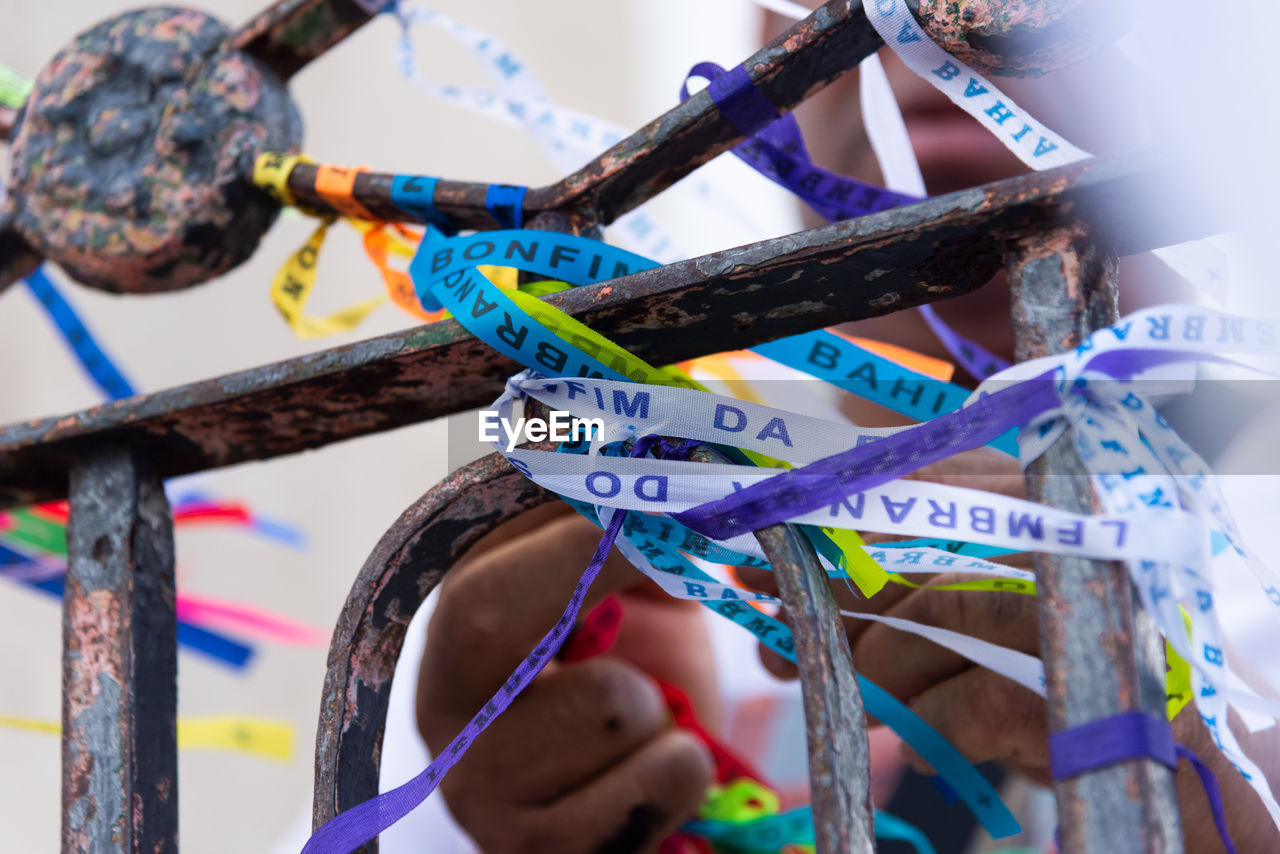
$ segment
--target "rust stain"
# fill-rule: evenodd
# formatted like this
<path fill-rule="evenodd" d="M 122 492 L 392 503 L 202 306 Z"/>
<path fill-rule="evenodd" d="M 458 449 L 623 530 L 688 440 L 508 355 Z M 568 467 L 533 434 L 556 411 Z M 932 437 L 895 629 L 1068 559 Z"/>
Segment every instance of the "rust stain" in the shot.
<path fill-rule="evenodd" d="M 947 51 L 969 65 L 987 73 L 1037 77 L 1087 58 L 1109 43 L 1124 19 L 1104 0 L 920 0 L 917 16 L 923 28 Z"/>
<path fill-rule="evenodd" d="M 121 607 L 118 599 L 111 590 L 98 590 L 77 596 L 72 594 L 67 605 L 67 616 L 74 634 L 68 640 L 68 651 L 74 664 L 72 680 L 64 686 L 64 694 L 68 703 L 73 726 L 76 719 L 94 705 L 100 694 L 99 677 L 104 676 L 121 685 L 127 684 L 128 678 L 124 670 L 122 651 L 114 641 L 115 629 L 121 625 Z"/>
<path fill-rule="evenodd" d="M 358 718 L 359 687 L 362 686 L 376 692 L 392 679 L 409 617 L 394 621 L 399 630 L 394 630 L 391 623 L 380 632 L 368 631 L 361 634 L 349 656 L 351 667 L 344 719 L 344 727 Z"/>
<path fill-rule="evenodd" d="M 13 230 L 80 282 L 108 291 L 149 293 L 192 286 L 222 273 L 247 259 L 279 209 L 272 200 L 248 186 L 244 168 L 262 151 L 294 148 L 300 137 L 300 122 L 282 86 L 249 57 L 219 47 L 228 31 L 214 18 L 191 10 L 149 9 L 125 13 L 84 32 L 54 58 L 37 77 L 12 149 Z"/>

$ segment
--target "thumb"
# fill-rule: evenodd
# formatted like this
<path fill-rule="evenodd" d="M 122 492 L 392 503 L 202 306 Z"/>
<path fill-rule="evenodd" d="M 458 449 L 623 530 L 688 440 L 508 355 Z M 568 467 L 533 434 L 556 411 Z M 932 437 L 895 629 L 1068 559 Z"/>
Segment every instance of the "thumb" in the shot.
<path fill-rule="evenodd" d="M 710 753 L 692 734 L 679 730 L 668 730 L 584 787 L 578 789 L 551 805 L 538 819 L 545 823 L 541 836 L 561 842 L 546 849 L 571 854 L 602 851 L 635 852 L 655 850 L 660 841 L 697 813 L 713 779 L 714 765 Z"/>

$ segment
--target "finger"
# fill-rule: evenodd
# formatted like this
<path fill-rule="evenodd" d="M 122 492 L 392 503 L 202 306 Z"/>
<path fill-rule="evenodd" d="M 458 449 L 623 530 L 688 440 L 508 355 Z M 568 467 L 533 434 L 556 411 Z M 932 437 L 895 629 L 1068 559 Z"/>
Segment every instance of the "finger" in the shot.
<path fill-rule="evenodd" d="M 871 599 L 858 599 L 851 608 L 842 606 L 843 610 L 877 613 L 882 610 L 888 610 L 893 603 L 908 596 L 913 590 L 897 585 L 888 585 Z M 798 678 L 798 669 L 795 663 L 779 654 L 764 644 L 759 644 L 758 651 L 760 662 L 767 672 L 779 679 L 790 680 Z M 850 617 L 841 617 L 851 649 L 867 629 L 868 622 Z M 785 625 L 789 625 L 784 607 L 780 607 L 776 619 Z"/>
<path fill-rule="evenodd" d="M 882 589 L 869 598 L 855 595 L 837 596 L 837 603 L 841 610 L 856 613 L 867 613 L 882 614 L 890 612 L 898 603 L 907 599 L 912 595 L 916 588 L 891 582 L 887 582 Z M 843 619 L 844 626 L 851 648 L 855 645 L 871 624 L 864 620 L 847 617 Z M 852 593 L 852 585 L 847 580 L 840 583 L 846 590 Z M 917 584 L 922 583 L 919 579 L 912 581 Z"/>
<path fill-rule="evenodd" d="M 798 678 L 798 668 L 794 662 L 782 656 L 761 642 L 758 646 L 758 652 L 761 664 L 770 674 L 779 679 L 789 681 Z M 789 626 L 788 616 L 784 608 L 779 608 L 776 618 L 781 624 Z"/>
<path fill-rule="evenodd" d="M 913 588 L 895 584 L 887 584 L 871 598 L 865 597 L 855 591 L 848 579 L 829 579 L 830 587 L 841 609 L 858 612 L 882 613 L 891 608 L 893 604 L 909 596 Z M 774 573 L 766 569 L 742 567 L 733 570 L 737 580 L 748 589 L 758 590 L 780 598 Z M 789 680 L 795 678 L 798 672 L 794 664 L 762 644 L 759 650 L 760 660 L 765 669 L 777 678 Z M 866 629 L 868 623 L 854 618 L 844 618 L 842 622 L 849 640 L 851 647 Z M 778 619 L 785 624 L 785 608 L 779 608 Z"/>
<path fill-rule="evenodd" d="M 741 585 L 749 589 L 765 593 L 770 595 L 777 596 L 778 592 L 776 577 L 772 570 L 765 567 L 743 566 L 732 568 L 732 573 Z"/>
<path fill-rule="evenodd" d="M 481 555 L 506 542 L 519 538 L 559 517 L 576 515 L 569 506 L 560 501 L 551 501 L 524 512 L 500 525 L 485 535 L 466 552 L 453 569 L 454 571 L 473 561 Z"/>
<path fill-rule="evenodd" d="M 1025 498 L 1025 479 L 1017 460 L 985 446 L 964 452 L 924 467 L 908 475 L 905 479 L 929 481 L 936 483 L 968 487 L 1018 498 Z"/>
<path fill-rule="evenodd" d="M 420 671 L 418 700 L 420 714 L 434 708 L 470 717 L 486 702 L 560 617 L 600 541 L 601 532 L 584 519 L 576 516 L 556 518 L 522 537 L 499 544 L 446 578 L 428 629 L 428 638 Z M 635 572 L 617 550 L 612 553 L 586 597 L 584 612 L 609 593 L 637 577 Z"/>
<path fill-rule="evenodd" d="M 538 678 L 478 739 L 445 781 L 445 795 L 451 804 L 475 798 L 491 803 L 535 806 L 552 803 L 625 759 L 669 726 L 669 714 L 660 692 L 649 677 L 629 664 L 604 656 L 561 667 Z M 445 748 L 458 726 L 441 726 L 426 739 L 434 755 Z"/>
<path fill-rule="evenodd" d="M 1034 597 L 1019 594 L 958 590 L 941 590 L 926 586 L 894 605 L 886 615 L 952 631 L 1033 655 L 1038 654 L 1038 637 Z M 882 624 L 863 621 L 866 626 L 853 650 L 854 665 L 865 675 L 901 701 L 908 702 L 934 685 L 972 667 L 970 660 L 928 639 Z M 932 584 L 944 584 L 956 580 L 957 576 L 939 576 Z"/>
<path fill-rule="evenodd" d="M 675 599 L 659 589 L 660 599 L 653 598 L 643 590 L 629 589 L 618 596 L 623 608 L 622 625 L 609 655 L 632 664 L 648 675 L 680 688 L 688 697 L 698 718 L 713 731 L 718 730 L 722 719 L 715 658 L 711 653 L 711 635 L 708 623 L 712 615 L 698 602 Z"/>
<path fill-rule="evenodd" d="M 798 678 L 798 666 L 790 660 L 783 657 L 762 643 L 759 647 L 759 656 L 762 666 L 772 675 L 780 680 L 789 681 Z"/>
<path fill-rule="evenodd" d="M 531 823 L 533 839 L 517 850 L 555 852 L 559 854 L 588 854 L 594 852 L 625 854 L 654 851 L 661 840 L 695 815 L 704 801 L 713 777 L 713 761 L 708 751 L 693 735 L 681 730 L 667 731 L 594 781 L 539 813 Z"/>
<path fill-rule="evenodd" d="M 902 585 L 888 584 L 871 597 L 865 596 L 855 588 L 847 576 L 829 577 L 829 586 L 838 605 L 845 610 L 866 611 L 881 613 L 895 602 L 908 595 L 911 589 Z M 735 567 L 731 573 L 742 586 L 776 597 L 780 596 L 776 575 L 772 570 L 758 567 Z M 851 623 L 848 628 L 857 630 L 859 626 Z"/>
<path fill-rule="evenodd" d="M 931 688 L 919 696 L 911 707 L 913 711 L 931 725 L 971 762 L 998 760 L 1006 762 L 1040 782 L 1048 781 L 1048 756 L 1046 711 L 1043 699 L 1028 689 L 989 670 L 980 667 L 970 669 Z M 918 772 L 933 775 L 933 769 L 903 743 L 903 755 Z"/>

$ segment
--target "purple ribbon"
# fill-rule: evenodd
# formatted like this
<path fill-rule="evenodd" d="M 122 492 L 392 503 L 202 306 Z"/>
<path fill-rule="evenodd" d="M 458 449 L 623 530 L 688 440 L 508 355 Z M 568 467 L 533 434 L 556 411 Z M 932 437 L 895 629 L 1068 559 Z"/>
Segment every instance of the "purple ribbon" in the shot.
<path fill-rule="evenodd" d="M 1059 781 L 1130 759 L 1149 757 L 1171 768 L 1176 767 L 1175 741 L 1168 722 L 1141 711 L 1130 711 L 1053 733 L 1049 737 L 1050 762 L 1053 779 Z"/>
<path fill-rule="evenodd" d="M 720 541 L 823 508 L 833 506 L 849 496 L 883 484 L 952 455 L 984 445 L 1012 427 L 1023 425 L 1061 403 L 1051 372 L 985 396 L 960 410 L 942 415 L 911 428 L 779 474 L 720 498 L 671 516 L 695 531 Z"/>
<path fill-rule="evenodd" d="M 836 174 L 815 165 L 809 155 L 797 122 L 791 114 L 781 115 L 754 85 L 744 67 L 736 66 L 727 72 L 715 63 L 703 62 L 693 66 L 682 87 L 681 100 L 688 99 L 688 77 L 700 77 L 709 81 L 708 92 L 720 111 L 748 140 L 733 149 L 735 155 L 762 174 L 797 195 L 828 221 L 852 218 L 919 201 L 916 197 L 893 192 L 854 178 Z M 919 309 L 926 322 L 947 351 L 975 379 L 982 380 L 1009 366 L 1009 362 L 951 329 L 929 305 L 921 305 Z"/>
<path fill-rule="evenodd" d="M 715 63 L 703 62 L 694 66 L 689 75 L 709 80 L 708 92 L 719 110 L 748 140 L 735 147 L 733 153 L 757 171 L 799 196 L 823 217 L 831 221 L 852 218 L 919 201 L 913 197 L 892 192 L 869 183 L 835 173 L 813 164 L 806 149 L 797 123 L 791 114 L 782 115 L 757 89 L 744 68 L 740 65 L 727 72 Z M 689 97 L 687 77 L 681 91 L 682 102 Z"/>
<path fill-rule="evenodd" d="M 981 381 L 1011 366 L 1009 361 L 990 352 L 976 342 L 956 332 L 938 315 L 932 305 L 923 304 L 918 306 L 918 310 L 931 330 L 944 347 L 973 378 Z"/>
<path fill-rule="evenodd" d="M 626 510 L 616 510 L 589 564 L 575 588 L 561 617 L 482 709 L 436 758 L 417 776 L 393 790 L 385 792 L 338 815 L 314 832 L 302 850 L 302 854 L 347 854 L 400 820 L 427 798 L 480 734 L 531 682 L 557 653 L 573 629 L 588 589 L 600 572 L 627 515 Z M 686 441 L 674 447 L 658 436 L 650 435 L 636 441 L 630 456 L 641 456 L 657 443 L 665 456 L 685 454 L 698 443 Z"/>
<path fill-rule="evenodd" d="M 1177 757 L 1190 762 L 1204 789 L 1211 811 L 1216 828 L 1227 854 L 1237 854 L 1227 828 L 1223 804 L 1219 788 L 1213 773 L 1203 761 L 1191 750 L 1179 743 L 1176 747 Z"/>
<path fill-rule="evenodd" d="M 1049 737 L 1049 745 L 1052 777 L 1057 782 L 1131 759 L 1151 758 L 1174 770 L 1180 757 L 1191 763 L 1205 791 L 1217 830 L 1228 854 L 1237 854 L 1229 834 L 1219 788 L 1212 772 L 1191 749 L 1176 743 L 1168 721 L 1142 711 L 1129 711 L 1053 733 Z"/>
<path fill-rule="evenodd" d="M 950 456 L 985 444 L 1013 427 L 1020 427 L 1063 402 L 1052 370 L 987 395 L 967 406 L 913 427 L 792 470 L 788 470 L 717 499 L 671 515 L 692 530 L 716 540 L 724 540 L 836 504 L 851 495 L 879 486 Z M 1186 361 L 1190 358 L 1218 361 L 1215 357 L 1160 350 L 1114 350 L 1097 354 L 1083 366 L 1118 380 L 1129 379 L 1156 366 Z M 1087 397 L 1095 392 L 1079 379 L 1066 392 Z M 1077 350 L 1087 353 L 1087 343 Z"/>
<path fill-rule="evenodd" d="M 741 134 L 749 137 L 780 118 L 778 110 L 755 86 L 744 66 L 738 64 L 726 72 L 711 63 L 702 63 L 694 69 L 704 66 L 714 66 L 717 72 L 716 76 L 709 78 L 708 92 L 719 110 Z"/>

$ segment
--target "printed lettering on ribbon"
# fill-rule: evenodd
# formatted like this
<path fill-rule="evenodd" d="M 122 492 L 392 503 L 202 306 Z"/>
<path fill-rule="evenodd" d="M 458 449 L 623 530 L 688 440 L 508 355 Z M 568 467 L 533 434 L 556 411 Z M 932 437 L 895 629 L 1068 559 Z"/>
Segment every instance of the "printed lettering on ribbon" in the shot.
<path fill-rule="evenodd" d="M 933 41 L 912 16 L 905 0 L 869 0 L 864 5 L 868 19 L 890 48 L 917 74 L 926 79 L 987 128 L 1012 152 L 1033 168 L 1042 169 L 1065 165 L 1089 158 L 1089 154 L 1077 148 L 1037 120 L 982 76 L 950 55 Z"/>
<path fill-rule="evenodd" d="M 443 240 L 433 239 L 429 230 L 410 268 L 421 300 L 429 311 L 441 307 L 434 303 L 434 285 L 458 273 L 482 264 L 512 267 L 580 285 L 589 284 L 657 266 L 653 261 L 594 240 L 549 232 L 518 230 L 497 230 Z"/>

